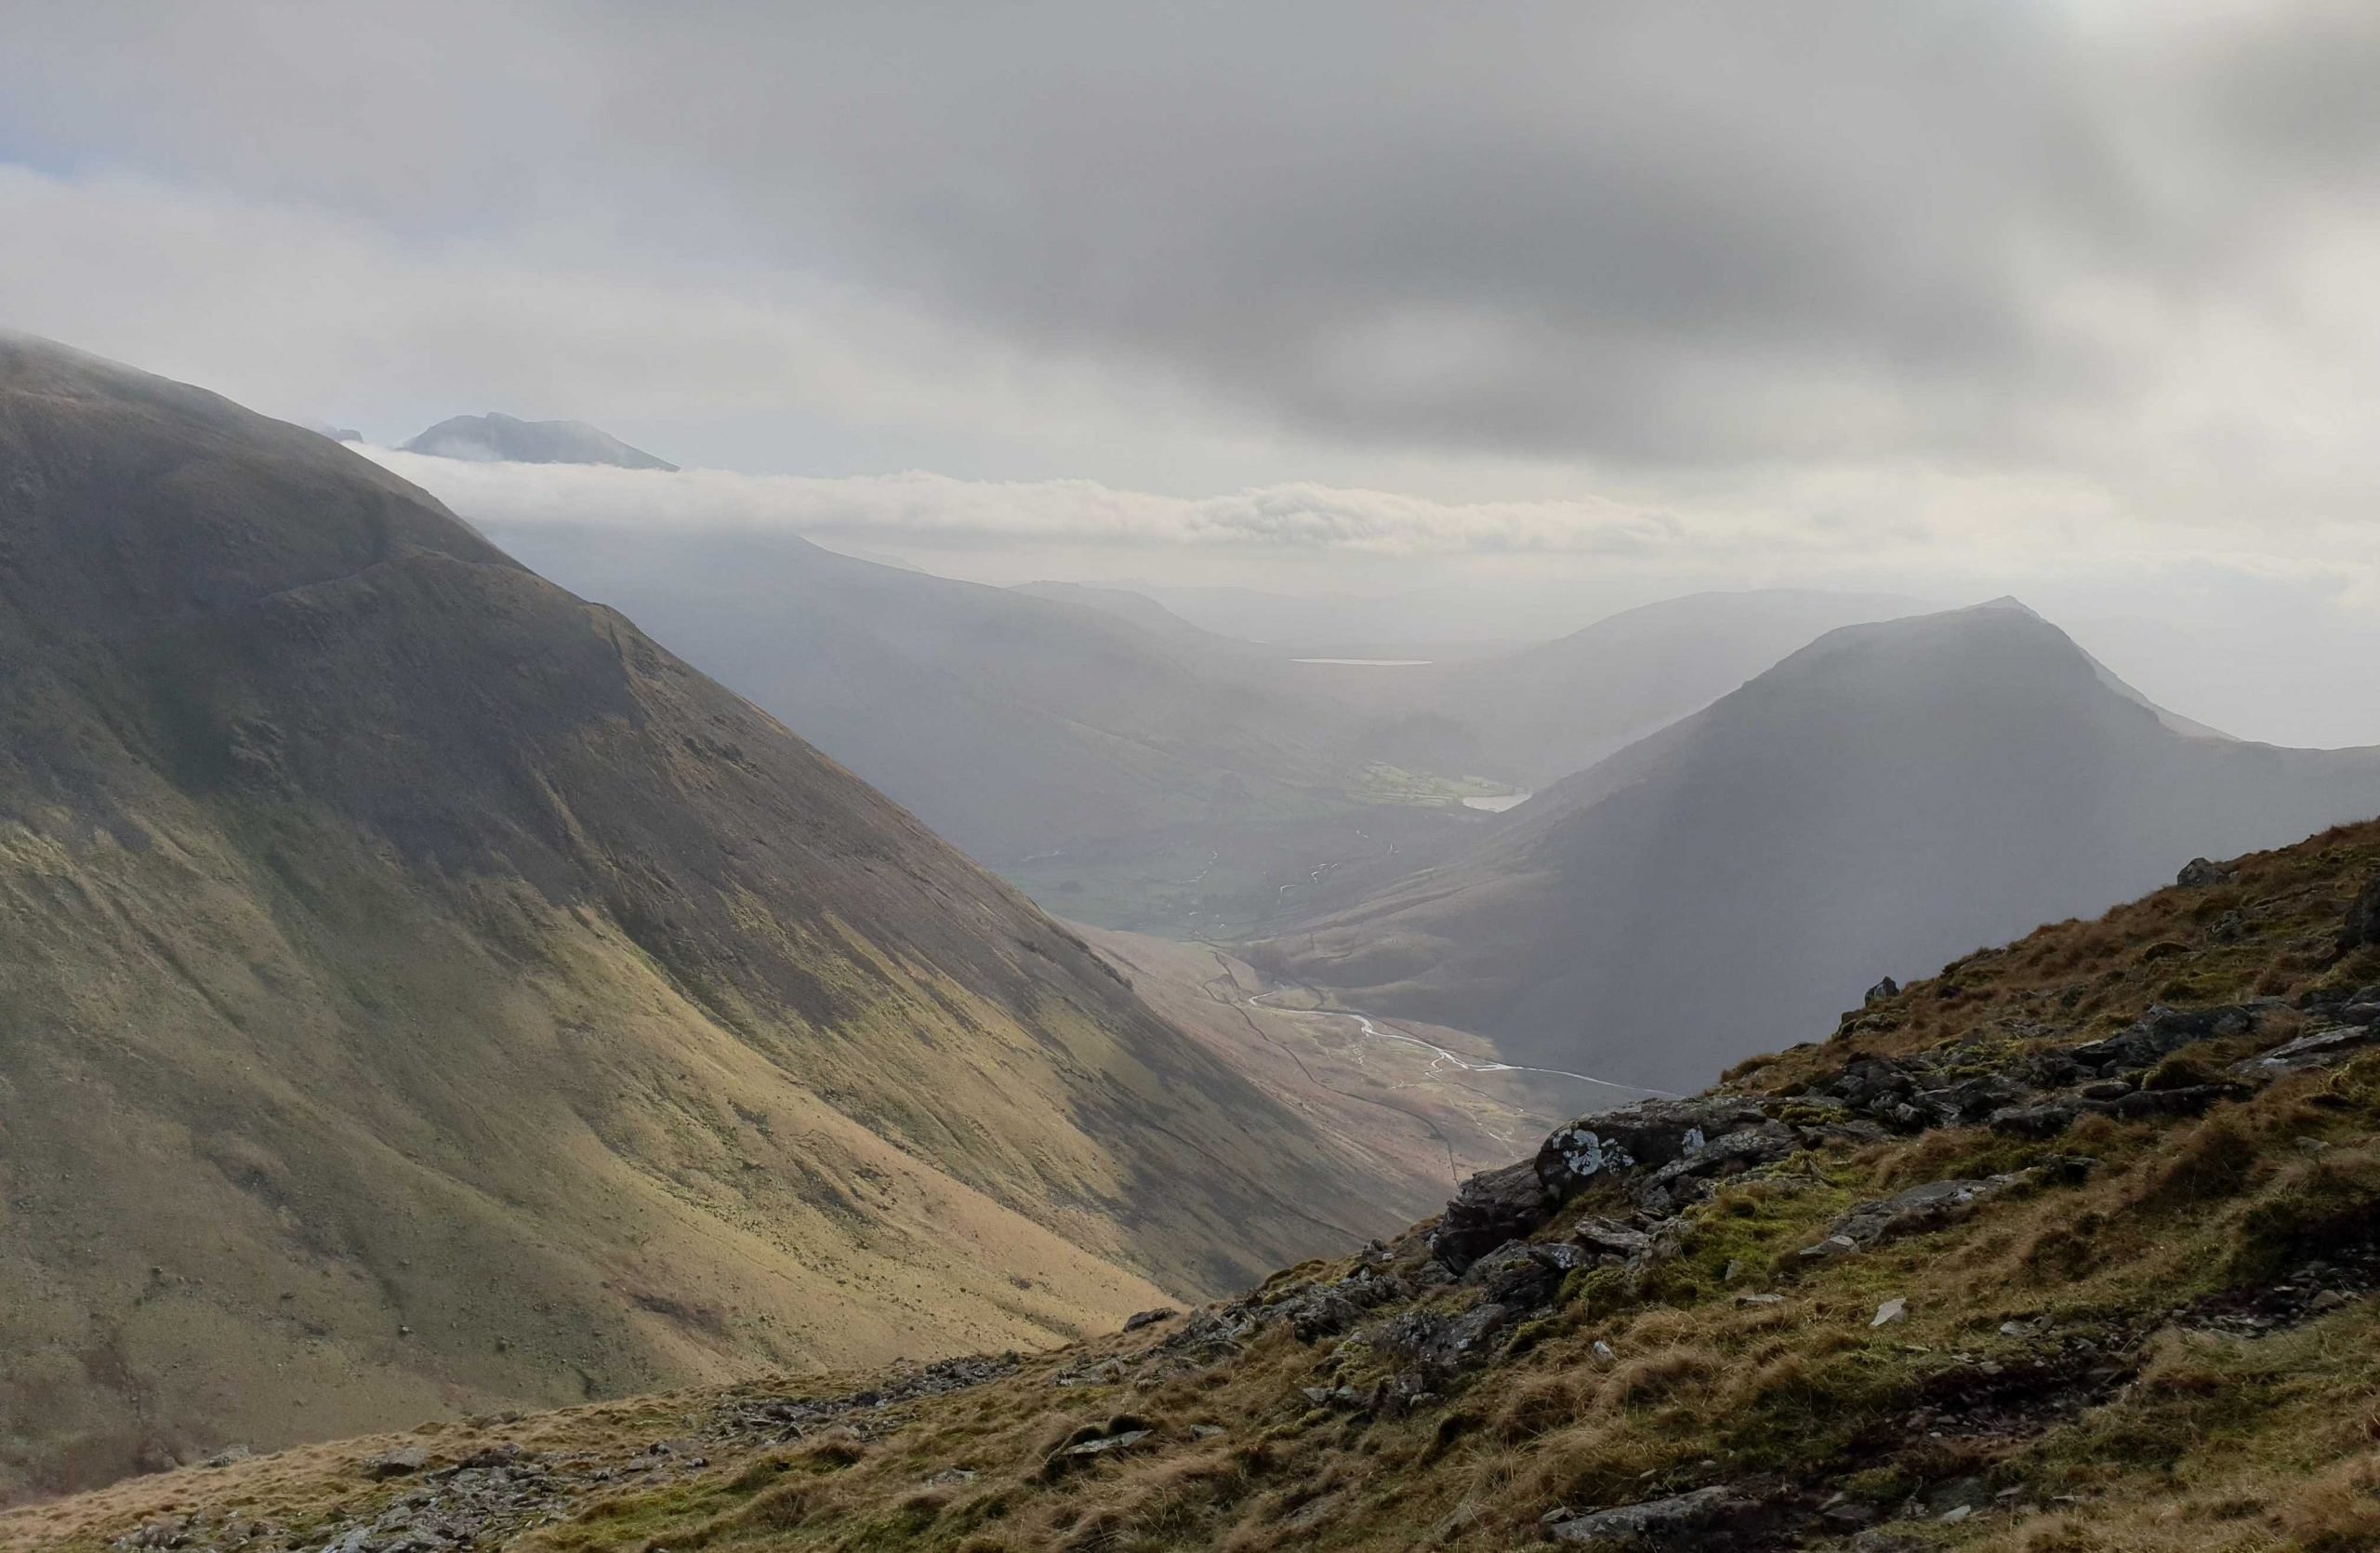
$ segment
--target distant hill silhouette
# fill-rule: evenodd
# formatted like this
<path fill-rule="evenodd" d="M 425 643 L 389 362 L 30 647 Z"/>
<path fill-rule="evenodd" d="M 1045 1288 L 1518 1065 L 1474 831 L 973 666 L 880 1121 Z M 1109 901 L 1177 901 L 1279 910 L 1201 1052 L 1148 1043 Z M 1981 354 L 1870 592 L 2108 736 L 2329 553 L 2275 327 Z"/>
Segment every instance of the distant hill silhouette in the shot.
<path fill-rule="evenodd" d="M 1513 1059 L 1676 1090 L 1698 1088 L 1730 1061 L 1824 1028 L 1881 976 L 1921 976 L 1976 946 L 2014 937 L 2043 923 L 2096 911 L 2165 881 L 2192 855 L 2229 856 L 2380 813 L 2380 750 L 2306 752 L 2228 740 L 2163 715 L 2031 612 L 2006 600 L 1996 605 L 1837 630 L 1694 716 L 1542 792 L 1490 835 L 1432 867 L 1253 949 L 1258 964 L 1335 991 L 1350 1005 L 1441 1022 L 1492 1036 Z"/>
<path fill-rule="evenodd" d="M 494 411 L 483 415 L 454 417 L 434 425 L 403 445 L 403 451 L 463 460 L 556 464 L 606 465 L 632 469 L 675 471 L 680 467 L 632 446 L 594 427 L 575 420 L 527 421 Z"/>

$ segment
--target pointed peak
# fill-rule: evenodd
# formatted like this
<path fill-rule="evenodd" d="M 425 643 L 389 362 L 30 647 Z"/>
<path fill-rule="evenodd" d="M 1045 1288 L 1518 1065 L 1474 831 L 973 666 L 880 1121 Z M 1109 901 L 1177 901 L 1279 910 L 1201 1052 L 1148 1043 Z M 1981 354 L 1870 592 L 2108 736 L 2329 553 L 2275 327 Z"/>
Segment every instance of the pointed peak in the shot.
<path fill-rule="evenodd" d="M 2045 618 L 2035 610 L 2012 594 L 2005 594 L 1973 606 L 1976 611 L 2001 611 L 2016 613 L 2037 620 Z"/>

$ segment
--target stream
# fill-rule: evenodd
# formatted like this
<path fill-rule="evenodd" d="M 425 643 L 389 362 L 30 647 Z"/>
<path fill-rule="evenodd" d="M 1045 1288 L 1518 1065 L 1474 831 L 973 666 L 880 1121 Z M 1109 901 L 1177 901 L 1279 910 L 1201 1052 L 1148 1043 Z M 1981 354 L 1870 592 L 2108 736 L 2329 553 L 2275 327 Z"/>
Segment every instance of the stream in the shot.
<path fill-rule="evenodd" d="M 1564 1078 L 1633 1095 L 1674 1098 L 1669 1092 L 1616 1082 L 1572 1071 L 1493 1061 L 1475 1061 L 1404 1032 L 1379 1028 L 1372 1017 L 1359 1011 L 1327 1008 L 1295 1009 L 1266 1002 L 1279 994 L 1265 991 L 1247 998 L 1247 1005 L 1275 1012 L 1353 1019 L 1361 1034 L 1370 1039 L 1419 1047 L 1435 1055 L 1430 1071 L 1435 1073 L 1450 1067 L 1462 1072 L 1488 1073 L 1502 1072 L 1535 1073 Z"/>

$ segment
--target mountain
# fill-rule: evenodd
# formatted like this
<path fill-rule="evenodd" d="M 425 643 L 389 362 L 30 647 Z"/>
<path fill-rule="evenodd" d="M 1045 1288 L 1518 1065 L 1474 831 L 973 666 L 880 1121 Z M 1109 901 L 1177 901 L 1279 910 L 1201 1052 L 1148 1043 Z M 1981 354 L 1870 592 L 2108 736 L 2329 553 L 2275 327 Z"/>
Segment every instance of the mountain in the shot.
<path fill-rule="evenodd" d="M 679 467 L 634 447 L 592 426 L 574 420 L 527 421 L 492 411 L 481 416 L 456 416 L 436 424 L 402 445 L 402 451 L 471 461 L 606 465 L 632 469 L 675 471 Z"/>
<path fill-rule="evenodd" d="M 1263 644 L 1240 642 L 1197 626 L 1145 594 L 1125 588 L 1045 580 L 1014 585 L 1009 591 L 1109 613 L 1174 644 L 1222 657 L 1272 660 L 1279 656 Z"/>
<path fill-rule="evenodd" d="M 183 1470 L 0 1518 L 0 1545 L 52 1546 L 493 1546 L 1045 1549 L 1610 1550 L 1976 1548 L 2329 1553 L 2380 1546 L 2372 1414 L 2380 1308 L 2380 824 L 2220 866 L 2095 921 L 2052 926 L 1880 1002 L 1836 1035 L 1752 1061 L 1698 1098 L 1598 1110 L 1512 1146 L 1434 1217 L 1356 1254 L 1289 1268 L 1240 1296 L 1051 1353 L 677 1395 Z"/>
<path fill-rule="evenodd" d="M 1831 630 L 1923 612 L 1919 602 L 1896 595 L 1790 590 L 1689 594 L 1620 612 L 1562 638 L 1511 654 L 1447 666 L 1420 713 L 1461 742 L 1434 755 L 1435 761 L 1539 789 L 1578 772 L 1677 718 L 1700 710 Z"/>
<path fill-rule="evenodd" d="M 2288 841 L 2332 823 L 2380 814 L 2380 750 L 2298 751 L 2209 737 L 2173 726 L 2057 630 L 2023 608 L 1997 605 L 1835 630 L 1695 716 L 1543 792 L 1461 854 L 1248 952 L 1261 969 L 1329 989 L 1349 1005 L 1485 1033 L 1510 1059 L 1675 1090 L 1791 1031 L 1822 1027 L 1880 976 L 1925 974 L 1964 948 L 2108 905 L 2171 874 L 2176 859 Z"/>
<path fill-rule="evenodd" d="M 1061 848 L 1182 828 L 1260 822 L 1329 804 L 1342 810 L 1341 774 L 1324 758 L 1313 707 L 1276 688 L 1263 662 L 1220 640 L 1161 634 L 1104 609 L 863 562 L 787 536 L 708 535 L 698 546 L 669 537 L 541 523 L 490 530 L 579 591 L 624 605 L 725 683 L 767 708 L 974 856 L 1003 865 Z"/>
<path fill-rule="evenodd" d="M 754 1373 L 1047 1343 L 1393 1225 L 1362 1166 L 1157 1015 L 1083 944 L 840 766 L 608 611 L 543 581 L 416 489 L 334 443 L 202 392 L 38 342 L 0 338 L 0 1496 L 81 1485 L 174 1457 Z"/>

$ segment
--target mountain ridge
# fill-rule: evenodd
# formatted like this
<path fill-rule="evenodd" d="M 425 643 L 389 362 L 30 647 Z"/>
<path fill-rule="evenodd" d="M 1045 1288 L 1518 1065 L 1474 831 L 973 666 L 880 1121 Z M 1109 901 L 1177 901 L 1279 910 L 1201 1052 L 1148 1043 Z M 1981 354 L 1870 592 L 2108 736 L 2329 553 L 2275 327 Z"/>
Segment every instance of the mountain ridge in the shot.
<path fill-rule="evenodd" d="M 1545 790 L 1455 856 L 1244 951 L 1262 970 L 1329 989 L 1353 1006 L 1430 1020 L 1488 1035 L 1511 1057 L 1669 1090 L 1757 1047 L 1777 1023 L 1818 1024 L 1881 976 L 1920 976 L 1966 944 L 2097 909 L 2149 882 L 2173 853 L 2229 853 L 2380 810 L 2380 750 L 2294 751 L 2186 734 L 2030 611 L 1980 607 L 1831 631 L 1708 709 Z"/>
<path fill-rule="evenodd" d="M 402 445 L 399 451 L 474 461 L 600 465 L 677 473 L 679 466 L 635 447 L 593 426 L 575 420 L 528 421 L 492 410 L 479 415 L 458 415 L 436 423 Z"/>
<path fill-rule="evenodd" d="M 566 1400 L 744 1372 L 1059 1340 L 1183 1292 L 1224 1286 L 1277 1252 L 1349 1242 L 1389 1222 L 1362 1167 L 1155 1015 L 1084 945 L 850 774 L 605 610 L 540 579 L 418 491 L 341 446 L 205 393 L 33 340 L 0 346 L 0 1169 L 8 1206 L 0 1250 L 0 1495 L 81 1485 L 208 1442 L 284 1443 L 408 1416 Z"/>

